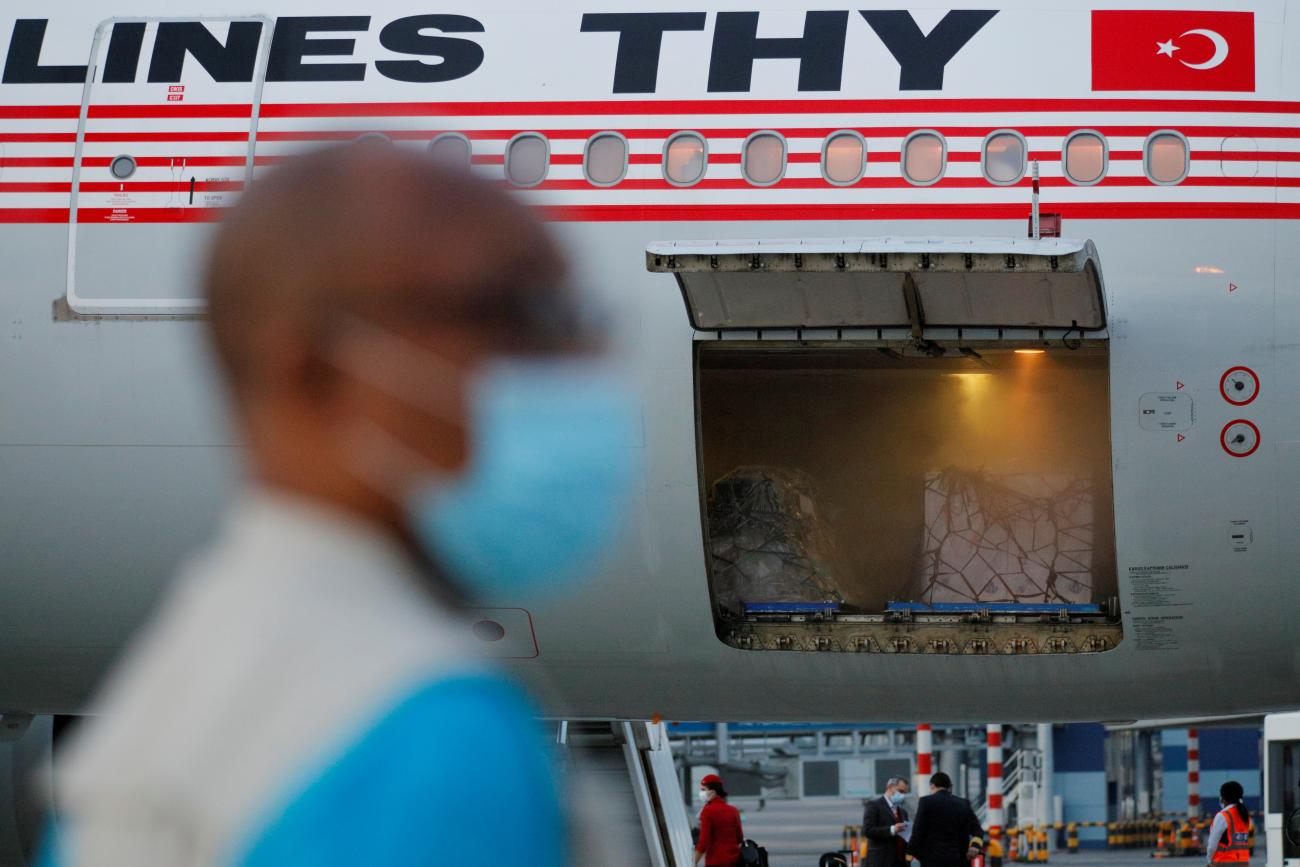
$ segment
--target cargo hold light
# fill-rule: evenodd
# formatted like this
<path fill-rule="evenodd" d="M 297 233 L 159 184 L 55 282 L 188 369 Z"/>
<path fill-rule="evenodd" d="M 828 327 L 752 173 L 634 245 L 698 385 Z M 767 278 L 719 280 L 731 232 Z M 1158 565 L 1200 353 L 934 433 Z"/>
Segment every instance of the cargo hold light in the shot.
<path fill-rule="evenodd" d="M 1046 351 L 1042 349 L 1018 348 L 1013 351 L 1017 354 L 1033 355 L 1042 354 Z"/>

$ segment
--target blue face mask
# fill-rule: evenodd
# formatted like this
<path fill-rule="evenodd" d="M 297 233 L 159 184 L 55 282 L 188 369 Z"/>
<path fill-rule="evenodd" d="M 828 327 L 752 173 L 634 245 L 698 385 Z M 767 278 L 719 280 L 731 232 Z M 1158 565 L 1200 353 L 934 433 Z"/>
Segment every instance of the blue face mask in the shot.
<path fill-rule="evenodd" d="M 895 791 L 890 795 L 889 799 L 891 804 L 898 806 L 902 804 L 906 796 L 899 792 Z"/>
<path fill-rule="evenodd" d="M 476 600 L 516 601 L 549 593 L 587 576 L 626 523 L 640 475 L 640 408 L 627 381 L 599 359 L 512 357 L 486 364 L 469 379 L 470 460 L 460 475 L 451 476 L 427 464 L 425 457 L 375 424 L 367 425 L 368 434 L 348 451 L 356 457 L 375 447 L 387 450 L 395 460 L 354 460 L 354 471 L 402 505 L 411 535 L 467 595 Z M 370 336 L 371 349 L 358 354 L 339 350 L 331 355 L 336 365 L 420 411 L 444 420 L 450 416 L 442 396 L 428 390 L 428 375 L 410 372 L 421 367 L 434 376 L 459 376 L 450 363 L 421 346 L 363 320 L 355 320 L 351 329 Z M 375 342 L 388 344 L 386 352 L 374 355 Z M 392 466 L 409 468 L 395 478 Z"/>
<path fill-rule="evenodd" d="M 517 599 L 553 591 L 584 577 L 626 524 L 639 469 L 639 412 L 626 381 L 591 363 L 515 359 L 488 365 L 474 381 L 471 398 L 471 457 L 464 473 L 451 479 L 434 473 L 410 486 L 403 500 L 411 531 L 436 561 L 445 566 L 462 589 L 473 598 Z"/>

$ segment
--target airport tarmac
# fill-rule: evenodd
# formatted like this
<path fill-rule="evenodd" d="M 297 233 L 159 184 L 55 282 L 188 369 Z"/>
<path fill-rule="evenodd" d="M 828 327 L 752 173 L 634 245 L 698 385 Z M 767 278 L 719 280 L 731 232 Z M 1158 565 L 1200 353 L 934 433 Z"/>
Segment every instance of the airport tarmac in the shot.
<path fill-rule="evenodd" d="M 821 854 L 838 849 L 843 824 L 861 822 L 860 801 L 846 799 L 768 800 L 760 811 L 757 799 L 734 798 L 730 801 L 742 811 L 742 821 L 746 836 L 768 849 L 771 867 L 816 867 Z M 1054 850 L 1050 862 L 1061 867 L 1149 867 L 1153 862 L 1146 849 L 1115 850 L 1082 849 L 1075 854 Z M 1204 861 L 1198 858 L 1170 859 L 1176 865 L 1199 867 Z M 1262 845 L 1250 861 L 1257 866 L 1266 862 Z"/>

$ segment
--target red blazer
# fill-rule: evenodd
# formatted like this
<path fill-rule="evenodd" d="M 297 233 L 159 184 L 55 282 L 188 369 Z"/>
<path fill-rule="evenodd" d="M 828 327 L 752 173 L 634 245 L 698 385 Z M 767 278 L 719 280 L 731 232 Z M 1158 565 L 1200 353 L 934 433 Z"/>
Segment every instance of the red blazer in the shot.
<path fill-rule="evenodd" d="M 740 848 L 744 840 L 739 811 L 720 797 L 714 797 L 703 809 L 700 815 L 700 831 L 696 851 L 705 853 L 705 867 L 721 865 L 728 867 L 740 861 Z"/>

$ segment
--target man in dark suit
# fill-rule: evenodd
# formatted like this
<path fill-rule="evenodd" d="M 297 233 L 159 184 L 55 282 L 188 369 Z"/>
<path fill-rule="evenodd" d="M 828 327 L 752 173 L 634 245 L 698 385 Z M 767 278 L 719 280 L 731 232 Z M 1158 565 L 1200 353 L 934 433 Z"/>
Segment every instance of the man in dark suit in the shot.
<path fill-rule="evenodd" d="M 864 836 L 869 840 L 864 867 L 905 867 L 906 857 L 906 843 L 902 835 L 906 828 L 908 816 L 901 804 L 909 789 L 909 784 L 902 778 L 895 777 L 888 780 L 883 796 L 866 801 L 862 826 Z"/>
<path fill-rule="evenodd" d="M 967 867 L 968 862 L 980 854 L 983 847 L 983 831 L 969 801 L 951 794 L 952 780 L 946 773 L 940 772 L 932 776 L 930 782 L 931 794 L 919 801 L 907 851 L 924 867 Z"/>

